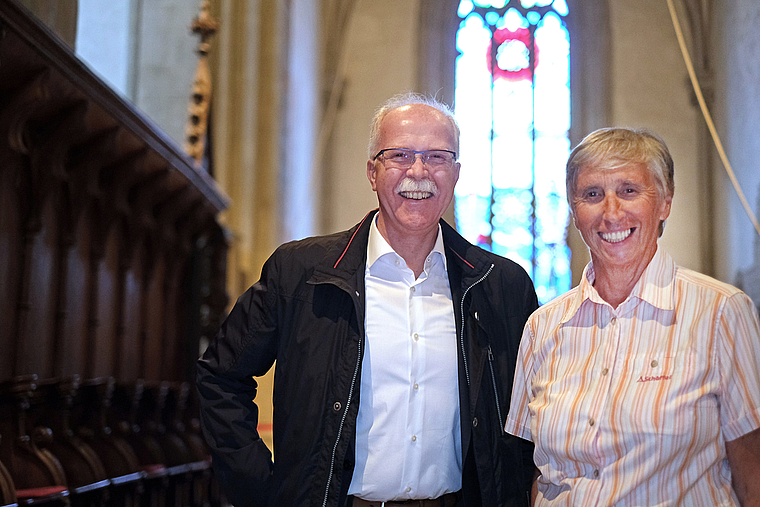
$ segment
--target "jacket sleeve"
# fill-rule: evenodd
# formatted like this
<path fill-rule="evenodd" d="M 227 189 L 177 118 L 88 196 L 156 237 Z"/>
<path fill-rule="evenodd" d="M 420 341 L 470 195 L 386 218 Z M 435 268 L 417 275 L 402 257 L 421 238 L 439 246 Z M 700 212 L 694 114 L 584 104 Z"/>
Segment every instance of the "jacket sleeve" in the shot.
<path fill-rule="evenodd" d="M 258 507 L 267 503 L 269 481 L 273 466 L 272 455 L 257 432 L 258 408 L 255 402 L 257 383 L 253 377 L 264 375 L 273 365 L 276 355 L 278 335 L 274 310 L 276 297 L 266 273 L 276 272 L 271 258 L 262 271 L 262 278 L 239 298 L 206 351 L 197 363 L 197 386 L 200 399 L 200 418 L 205 438 L 210 448 L 216 473 L 227 498 L 233 505 Z"/>
<path fill-rule="evenodd" d="M 522 302 L 517 313 L 519 316 L 517 323 L 518 327 L 513 329 L 510 334 L 514 342 L 510 348 L 512 352 L 509 357 L 513 367 L 517 366 L 518 354 L 523 328 L 531 314 L 539 307 L 538 301 L 534 286 L 528 275 L 524 273 L 523 280 L 521 297 L 516 300 Z M 522 489 L 527 492 L 528 498 L 530 497 L 534 474 L 537 469 L 534 463 L 534 443 L 529 440 L 518 438 L 522 459 Z M 510 379 L 510 385 L 513 390 L 514 386 L 511 379 Z"/>

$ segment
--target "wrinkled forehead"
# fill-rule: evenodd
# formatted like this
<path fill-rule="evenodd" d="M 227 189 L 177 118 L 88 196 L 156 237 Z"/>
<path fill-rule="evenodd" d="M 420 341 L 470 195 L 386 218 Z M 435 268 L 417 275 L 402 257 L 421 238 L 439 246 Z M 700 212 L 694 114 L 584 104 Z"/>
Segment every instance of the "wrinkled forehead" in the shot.
<path fill-rule="evenodd" d="M 644 162 L 635 160 L 634 161 L 618 159 L 618 160 L 600 159 L 602 160 L 591 160 L 581 165 L 577 174 L 577 180 L 590 177 L 609 178 L 624 171 L 633 176 L 654 180 L 654 176 L 648 165 Z"/>

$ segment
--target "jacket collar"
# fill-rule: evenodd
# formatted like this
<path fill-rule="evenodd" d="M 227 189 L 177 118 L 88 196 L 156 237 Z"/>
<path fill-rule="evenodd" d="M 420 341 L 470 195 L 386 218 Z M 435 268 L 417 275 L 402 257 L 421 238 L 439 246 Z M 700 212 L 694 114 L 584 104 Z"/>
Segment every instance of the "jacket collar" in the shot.
<path fill-rule="evenodd" d="M 488 272 L 493 263 L 485 251 L 469 242 L 447 223 L 443 220 L 440 221 L 444 242 L 447 259 L 447 266 L 450 272 L 453 266 L 458 266 L 461 272 L 462 277 L 462 281 L 466 286 L 479 279 Z"/>
<path fill-rule="evenodd" d="M 309 281 L 311 283 L 319 283 L 338 279 L 346 281 L 356 279 L 356 272 L 361 269 L 362 277 L 366 258 L 366 252 L 371 222 L 378 210 L 374 209 L 367 214 L 359 223 L 349 230 L 337 234 L 342 237 L 340 241 L 336 241 L 334 245 L 316 266 L 313 274 Z"/>
<path fill-rule="evenodd" d="M 361 269 L 363 278 L 363 270 L 366 262 L 367 246 L 371 224 L 379 210 L 374 208 L 360 222 L 351 229 L 341 234 L 345 236 L 347 240 L 337 242 L 334 248 L 330 249 L 323 259 L 317 266 L 310 281 L 316 283 L 337 278 L 344 280 L 350 280 L 355 279 L 357 271 Z M 461 274 L 461 279 L 464 284 L 471 283 L 484 275 L 492 265 L 491 260 L 483 250 L 473 245 L 464 238 L 446 222 L 442 218 L 440 222 L 446 256 L 447 269 L 450 273 L 456 266 Z"/>

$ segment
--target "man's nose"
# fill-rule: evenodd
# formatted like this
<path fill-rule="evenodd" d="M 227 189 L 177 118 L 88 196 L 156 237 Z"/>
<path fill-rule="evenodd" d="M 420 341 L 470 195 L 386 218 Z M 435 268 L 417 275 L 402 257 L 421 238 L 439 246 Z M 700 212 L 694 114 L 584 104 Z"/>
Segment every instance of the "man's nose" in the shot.
<path fill-rule="evenodd" d="M 423 153 L 414 153 L 414 160 L 412 164 L 407 171 L 407 175 L 415 177 L 419 177 L 423 175 L 428 172 L 426 166 L 423 161 Z"/>

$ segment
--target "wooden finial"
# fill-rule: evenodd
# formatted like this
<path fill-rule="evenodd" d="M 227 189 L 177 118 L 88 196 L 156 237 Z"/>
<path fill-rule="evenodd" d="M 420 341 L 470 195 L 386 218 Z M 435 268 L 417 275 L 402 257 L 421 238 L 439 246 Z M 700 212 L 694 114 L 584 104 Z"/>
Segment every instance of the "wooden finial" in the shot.
<path fill-rule="evenodd" d="M 200 8 L 200 14 L 195 18 L 191 28 L 193 33 L 200 34 L 200 41 L 196 50 L 199 55 L 199 59 L 193 83 L 191 97 L 188 109 L 189 117 L 185 131 L 186 135 L 185 151 L 194 158 L 198 165 L 202 164 L 206 133 L 208 125 L 208 115 L 211 93 L 211 77 L 208 62 L 208 52 L 211 38 L 216 32 L 218 28 L 218 23 L 210 14 L 210 4 L 209 0 L 202 0 Z"/>

